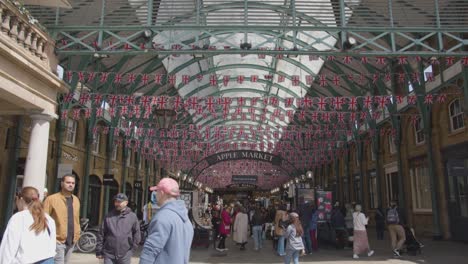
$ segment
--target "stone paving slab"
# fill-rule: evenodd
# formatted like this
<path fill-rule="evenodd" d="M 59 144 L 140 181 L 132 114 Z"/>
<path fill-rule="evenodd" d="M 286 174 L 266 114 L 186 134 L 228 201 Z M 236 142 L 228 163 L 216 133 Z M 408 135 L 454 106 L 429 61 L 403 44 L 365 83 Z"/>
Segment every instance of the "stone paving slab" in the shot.
<path fill-rule="evenodd" d="M 421 255 L 415 256 L 403 256 L 397 259 L 392 257 L 389 240 L 380 241 L 376 241 L 370 238 L 371 247 L 375 250 L 375 255 L 371 257 L 363 256 L 358 260 L 352 259 L 352 249 L 337 250 L 331 247 L 318 249 L 320 250 L 312 254 L 304 256 L 300 258 L 300 263 L 321 263 L 325 264 L 346 263 L 353 263 L 379 264 L 383 263 L 394 264 L 418 263 L 425 264 L 456 264 L 468 263 L 468 244 L 448 241 L 442 241 L 422 240 L 425 246 Z M 260 251 L 254 251 L 252 240 L 247 245 L 247 249 L 243 252 L 237 247 L 233 245 L 232 241 L 229 237 L 226 242 L 229 249 L 226 253 L 220 253 L 212 248 L 200 248 L 192 249 L 190 264 L 212 263 L 227 264 L 278 264 L 283 263 L 283 258 L 278 256 L 273 252 L 271 241 L 265 241 L 265 247 Z M 74 253 L 72 257 L 71 263 L 75 264 L 94 263 L 100 263 L 93 254 L 86 254 Z M 132 263 L 139 263 L 138 252 L 132 260 Z"/>

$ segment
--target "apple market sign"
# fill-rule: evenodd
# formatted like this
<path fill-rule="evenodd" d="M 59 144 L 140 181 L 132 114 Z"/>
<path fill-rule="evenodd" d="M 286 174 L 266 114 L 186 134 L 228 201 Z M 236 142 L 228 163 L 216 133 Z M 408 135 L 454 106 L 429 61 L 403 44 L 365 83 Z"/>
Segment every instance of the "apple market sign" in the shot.
<path fill-rule="evenodd" d="M 271 163 L 273 165 L 281 165 L 282 160 L 281 157 L 268 153 L 256 151 L 241 150 L 239 151 L 233 151 L 220 153 L 207 157 L 206 160 L 210 166 L 220 162 L 235 160 L 244 159 L 263 161 Z"/>
<path fill-rule="evenodd" d="M 201 173 L 206 169 L 215 164 L 228 161 L 241 160 L 255 160 L 270 163 L 275 166 L 277 166 L 286 172 L 289 176 L 296 176 L 300 174 L 293 164 L 286 160 L 281 157 L 271 153 L 258 151 L 246 150 L 237 150 L 235 151 L 230 151 L 217 153 L 207 157 L 203 159 L 196 164 L 191 169 L 187 174 L 192 177 L 196 180 Z"/>

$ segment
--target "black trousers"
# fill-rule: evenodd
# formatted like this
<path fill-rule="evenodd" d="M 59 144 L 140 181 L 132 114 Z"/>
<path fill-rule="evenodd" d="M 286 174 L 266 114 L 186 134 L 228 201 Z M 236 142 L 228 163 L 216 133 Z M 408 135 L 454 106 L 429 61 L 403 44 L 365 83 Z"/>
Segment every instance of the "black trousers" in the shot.
<path fill-rule="evenodd" d="M 221 234 L 220 236 L 220 240 L 218 246 L 218 248 L 223 249 L 225 248 L 225 241 L 227 236 L 225 234 Z"/>

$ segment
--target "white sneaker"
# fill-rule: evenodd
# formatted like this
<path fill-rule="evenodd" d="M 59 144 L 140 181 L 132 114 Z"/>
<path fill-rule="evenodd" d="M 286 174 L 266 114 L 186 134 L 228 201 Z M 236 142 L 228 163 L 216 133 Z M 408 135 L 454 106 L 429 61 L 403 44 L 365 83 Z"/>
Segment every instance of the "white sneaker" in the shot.
<path fill-rule="evenodd" d="M 369 256 L 367 257 L 371 257 L 374 253 L 374 251 L 372 250 L 370 251 L 369 251 L 367 255 Z"/>
<path fill-rule="evenodd" d="M 353 259 L 359 259 L 359 256 L 357 254 L 353 254 Z"/>

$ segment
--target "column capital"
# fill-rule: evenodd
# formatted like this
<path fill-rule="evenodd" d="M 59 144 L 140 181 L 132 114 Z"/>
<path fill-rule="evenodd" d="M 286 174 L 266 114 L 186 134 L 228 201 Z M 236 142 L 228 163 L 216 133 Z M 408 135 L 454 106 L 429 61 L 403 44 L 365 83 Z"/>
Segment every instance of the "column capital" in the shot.
<path fill-rule="evenodd" d="M 34 113 L 29 115 L 29 116 L 32 120 L 39 121 L 45 121 L 49 122 L 56 118 L 55 117 L 48 114 L 38 113 Z"/>

